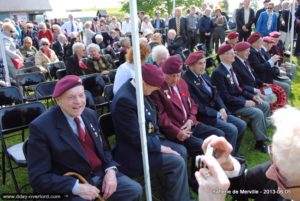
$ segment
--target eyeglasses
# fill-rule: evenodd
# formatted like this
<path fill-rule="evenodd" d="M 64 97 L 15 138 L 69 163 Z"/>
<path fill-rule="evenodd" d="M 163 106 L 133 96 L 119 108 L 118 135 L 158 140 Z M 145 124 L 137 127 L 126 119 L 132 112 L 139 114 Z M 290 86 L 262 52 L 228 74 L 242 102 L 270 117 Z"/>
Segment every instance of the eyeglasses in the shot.
<path fill-rule="evenodd" d="M 50 45 L 45 43 L 43 44 L 42 45 L 42 46 L 46 46 Z"/>
<path fill-rule="evenodd" d="M 290 186 L 287 185 L 287 180 L 280 172 L 278 168 L 275 164 L 273 160 L 272 147 L 272 145 L 268 145 L 268 151 L 271 161 L 272 165 L 271 163 L 270 169 L 273 166 L 275 174 L 276 174 L 276 176 L 282 187 L 285 187 L 283 188 L 287 190 L 289 189 L 296 188 L 300 188 L 300 185 Z"/>

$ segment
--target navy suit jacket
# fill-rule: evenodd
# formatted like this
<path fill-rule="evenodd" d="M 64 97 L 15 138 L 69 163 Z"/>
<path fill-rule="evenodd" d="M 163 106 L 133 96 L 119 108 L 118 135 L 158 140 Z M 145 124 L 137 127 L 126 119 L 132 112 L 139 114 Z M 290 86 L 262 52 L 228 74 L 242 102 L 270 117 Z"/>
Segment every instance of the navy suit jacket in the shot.
<path fill-rule="evenodd" d="M 64 50 L 62 48 L 60 43 L 58 42 L 60 41 L 57 41 L 53 43 L 52 48 L 60 61 L 63 61 L 65 58 Z"/>
<path fill-rule="evenodd" d="M 88 160 L 77 136 L 73 132 L 68 122 L 60 108 L 56 105 L 55 105 L 32 122 L 29 127 L 30 131 L 28 146 L 28 168 L 30 183 L 36 193 L 49 193 L 72 194 L 72 189 L 75 183 L 76 179 L 71 177 L 61 176 L 70 171 L 79 173 L 90 182 L 91 177 L 94 176 Z M 105 143 L 102 139 L 98 126 L 97 117 L 95 111 L 86 108 L 83 112 L 81 116 L 94 142 L 97 155 L 103 161 L 101 173 L 103 173 L 106 168 L 119 165 L 112 160 L 111 154 Z"/>
<path fill-rule="evenodd" d="M 165 21 L 163 19 L 159 19 L 160 25 L 157 29 L 156 27 L 156 23 L 158 20 L 157 19 L 153 19 L 151 22 L 151 23 L 155 30 L 160 29 L 164 29 L 165 27 Z"/>
<path fill-rule="evenodd" d="M 84 75 L 84 71 L 80 68 L 79 63 L 77 56 L 73 54 L 73 55 L 69 57 L 66 61 L 66 74 L 69 75 L 75 75 L 79 76 Z"/>
<path fill-rule="evenodd" d="M 186 42 L 187 38 L 187 19 L 184 17 L 180 17 L 180 34 L 184 39 Z M 174 17 L 170 19 L 169 22 L 169 30 L 172 29 L 174 29 L 177 33 L 176 24 L 176 18 Z"/>
<path fill-rule="evenodd" d="M 246 90 L 252 93 L 254 93 L 254 88 L 258 88 L 262 87 L 263 83 L 261 80 L 257 79 L 257 76 L 254 71 L 253 68 L 250 68 L 252 73 L 252 76 L 251 74 L 245 65 L 240 59 L 236 57 L 235 60 L 235 61 L 232 65 L 235 73 L 236 73 L 238 80 L 241 86 Z M 254 79 L 253 77 L 254 75 Z"/>
<path fill-rule="evenodd" d="M 215 124 L 217 120 L 219 110 L 223 108 L 227 109 L 217 90 L 215 89 L 211 83 L 210 77 L 206 74 L 201 75 L 205 80 L 208 86 L 210 86 L 212 90 L 212 93 L 210 94 L 201 83 L 199 80 L 192 71 L 188 69 L 183 75 L 183 79 L 187 82 L 189 89 L 190 94 L 192 98 L 198 106 L 198 109 L 197 118 L 201 121 L 208 124 Z"/>
<path fill-rule="evenodd" d="M 255 17 L 254 10 L 251 8 L 249 8 L 250 10 L 249 20 L 247 24 L 245 24 L 244 12 L 244 8 L 241 8 L 237 10 L 236 16 L 237 32 L 244 32 L 242 28 L 245 25 L 247 29 L 249 29 L 250 34 L 252 29 L 252 27 L 251 29 L 253 23 L 255 22 Z"/>
<path fill-rule="evenodd" d="M 233 112 L 239 109 L 244 107 L 245 103 L 245 101 L 253 98 L 254 94 L 250 93 L 245 90 L 244 89 L 241 93 L 239 90 L 231 80 L 230 74 L 224 65 L 221 63 L 213 72 L 211 77 L 212 83 L 217 89 L 219 91 L 220 95 L 230 112 Z"/>
<path fill-rule="evenodd" d="M 255 50 L 255 49 L 251 47 L 250 50 L 250 54 L 248 60 L 250 64 L 250 65 L 254 70 L 259 80 L 260 79 L 262 82 L 267 83 L 273 83 L 273 75 L 279 74 L 279 69 L 277 68 L 272 67 L 269 62 L 265 59 L 263 55 Z"/>
<path fill-rule="evenodd" d="M 114 152 L 114 159 L 121 164 L 120 168 L 122 172 L 130 176 L 134 177 L 143 175 L 143 168 L 140 133 L 138 118 L 136 90 L 129 79 L 114 96 L 111 107 L 113 121 L 116 133 L 116 146 Z M 150 102 L 151 108 L 148 103 L 145 103 L 145 111 L 146 129 L 148 152 L 150 169 L 151 173 L 156 172 L 160 169 L 162 159 L 160 149 L 161 149 L 160 134 L 157 122 L 157 113 L 155 108 Z M 150 125 L 154 125 L 154 131 L 150 132 Z"/>

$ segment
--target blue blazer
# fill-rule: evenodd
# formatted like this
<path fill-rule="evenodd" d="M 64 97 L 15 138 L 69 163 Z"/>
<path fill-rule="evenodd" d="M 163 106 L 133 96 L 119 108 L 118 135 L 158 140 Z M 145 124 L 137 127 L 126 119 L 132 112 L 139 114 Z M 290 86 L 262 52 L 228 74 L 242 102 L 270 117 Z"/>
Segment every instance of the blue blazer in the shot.
<path fill-rule="evenodd" d="M 246 90 L 252 93 L 254 93 L 254 88 L 258 88 L 262 87 L 263 83 L 262 81 L 257 78 L 257 76 L 252 67 L 250 68 L 252 73 L 252 76 L 251 74 L 245 65 L 241 60 L 236 57 L 235 60 L 235 61 L 232 65 L 235 73 L 236 73 L 238 80 L 240 84 Z"/>
<path fill-rule="evenodd" d="M 213 72 L 211 77 L 212 83 L 217 89 L 219 91 L 220 95 L 226 106 L 229 110 L 231 112 L 233 112 L 239 109 L 244 107 L 245 103 L 245 101 L 253 98 L 254 94 L 250 93 L 245 90 L 244 89 L 241 93 L 239 90 L 235 85 L 230 79 L 230 74 L 224 65 L 221 63 Z"/>
<path fill-rule="evenodd" d="M 30 183 L 36 193 L 49 193 L 72 194 L 72 189 L 75 183 L 76 179 L 71 177 L 61 176 L 65 173 L 71 171 L 79 173 L 90 182 L 91 178 L 94 174 L 91 169 L 88 159 L 81 145 L 77 136 L 73 132 L 63 113 L 59 107 L 55 105 L 32 122 L 29 127 L 30 131 L 28 146 L 28 168 Z M 102 171 L 98 173 L 103 173 L 106 168 L 113 166 L 117 166 L 118 164 L 112 160 L 111 154 L 104 141 L 102 140 L 97 121 L 97 117 L 95 111 L 86 108 L 83 112 L 81 116 L 95 144 L 97 154 L 102 160 Z"/>
<path fill-rule="evenodd" d="M 261 33 L 262 36 L 268 36 L 270 32 L 277 31 L 277 17 L 275 13 L 273 11 L 272 16 L 272 22 L 270 30 L 267 29 L 268 15 L 267 11 L 265 11 L 261 13 L 258 19 L 256 26 L 256 31 L 260 33 Z"/>
<path fill-rule="evenodd" d="M 201 75 L 205 81 L 206 81 L 207 85 L 211 87 L 212 91 L 210 94 L 200 82 L 199 80 L 192 71 L 188 69 L 183 75 L 183 79 L 187 82 L 189 89 L 190 94 L 192 98 L 198 106 L 198 110 L 197 119 L 205 123 L 210 124 L 215 124 L 217 120 L 218 116 L 218 113 L 221 108 L 227 109 L 217 90 L 215 89 L 211 83 L 210 77 L 206 74 Z"/>
<path fill-rule="evenodd" d="M 112 102 L 111 109 L 112 117 L 116 133 L 116 146 L 114 152 L 114 159 L 121 164 L 120 170 L 129 176 L 135 177 L 143 175 L 143 168 L 140 133 L 137 108 L 136 91 L 134 86 L 129 82 L 132 80 L 128 80 L 115 95 Z M 162 160 L 160 149 L 161 149 L 160 134 L 157 122 L 157 114 L 156 109 L 150 101 L 150 107 L 147 101 L 145 103 L 145 113 L 147 142 L 150 168 L 151 173 L 159 171 Z M 154 132 L 148 132 L 151 130 L 150 125 L 154 125 Z"/>

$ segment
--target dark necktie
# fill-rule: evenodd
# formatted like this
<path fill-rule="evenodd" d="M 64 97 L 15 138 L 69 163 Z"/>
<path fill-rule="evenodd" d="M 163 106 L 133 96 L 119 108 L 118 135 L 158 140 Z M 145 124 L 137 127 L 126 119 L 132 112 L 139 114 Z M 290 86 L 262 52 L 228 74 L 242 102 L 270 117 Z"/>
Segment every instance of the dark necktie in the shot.
<path fill-rule="evenodd" d="M 74 32 L 74 26 L 72 21 L 71 24 L 71 32 Z"/>
<path fill-rule="evenodd" d="M 80 140 L 84 142 L 85 141 L 85 137 L 86 133 L 85 132 L 80 125 L 80 120 L 77 116 L 75 119 L 74 117 L 74 120 L 76 124 L 79 135 Z"/>
<path fill-rule="evenodd" d="M 204 78 L 200 75 L 198 77 L 202 85 L 203 87 L 204 85 L 204 87 L 209 93 L 210 95 L 212 93 L 211 89 L 206 82 Z"/>
<path fill-rule="evenodd" d="M 230 73 L 233 80 L 235 86 L 238 88 L 239 92 L 242 92 L 242 88 L 240 87 L 238 82 L 236 78 L 236 76 L 234 76 L 234 72 L 232 66 L 230 69 Z"/>

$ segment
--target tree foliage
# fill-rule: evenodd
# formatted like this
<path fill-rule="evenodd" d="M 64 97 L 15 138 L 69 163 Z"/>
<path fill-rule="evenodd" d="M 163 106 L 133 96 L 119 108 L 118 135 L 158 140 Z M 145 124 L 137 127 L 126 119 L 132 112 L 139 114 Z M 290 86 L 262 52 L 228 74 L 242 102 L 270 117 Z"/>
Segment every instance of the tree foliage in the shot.
<path fill-rule="evenodd" d="M 229 5 L 227 0 L 223 0 L 219 1 L 219 4 L 218 4 L 222 10 L 223 11 L 228 11 L 228 9 Z"/>
<path fill-rule="evenodd" d="M 154 16 L 154 15 L 156 11 L 160 11 L 162 13 L 166 13 L 172 14 L 173 6 L 173 0 L 136 0 L 137 2 L 137 7 L 139 11 L 144 11 L 147 15 Z M 181 6 L 186 8 L 192 5 L 194 5 L 199 8 L 204 0 L 192 0 L 194 1 L 188 0 L 176 0 L 176 7 Z M 129 13 L 129 2 L 126 2 L 122 4 L 122 10 Z"/>

